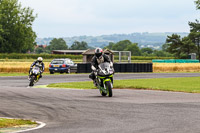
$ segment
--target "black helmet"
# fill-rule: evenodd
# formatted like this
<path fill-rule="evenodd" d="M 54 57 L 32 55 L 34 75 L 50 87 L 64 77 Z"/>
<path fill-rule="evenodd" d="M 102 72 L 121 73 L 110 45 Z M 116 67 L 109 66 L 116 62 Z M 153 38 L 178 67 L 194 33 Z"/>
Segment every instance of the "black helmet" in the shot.
<path fill-rule="evenodd" d="M 96 48 L 95 51 L 95 55 L 98 59 L 99 58 L 102 56 L 103 52 L 104 51 L 100 48 Z"/>

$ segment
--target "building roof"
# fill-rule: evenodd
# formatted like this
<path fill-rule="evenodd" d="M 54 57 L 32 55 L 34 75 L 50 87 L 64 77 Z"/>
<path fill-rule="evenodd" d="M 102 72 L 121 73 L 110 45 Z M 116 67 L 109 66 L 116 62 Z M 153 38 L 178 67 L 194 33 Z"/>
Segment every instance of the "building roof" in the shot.
<path fill-rule="evenodd" d="M 82 53 L 86 51 L 87 50 L 54 50 L 51 52 L 64 53 Z"/>

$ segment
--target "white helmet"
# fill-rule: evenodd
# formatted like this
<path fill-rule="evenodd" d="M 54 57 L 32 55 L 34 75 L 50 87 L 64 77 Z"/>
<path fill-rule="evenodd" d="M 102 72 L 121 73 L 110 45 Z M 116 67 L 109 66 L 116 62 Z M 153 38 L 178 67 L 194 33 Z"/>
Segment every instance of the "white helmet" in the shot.
<path fill-rule="evenodd" d="M 43 58 L 42 57 L 38 57 L 37 60 L 38 62 L 42 62 L 43 60 Z"/>

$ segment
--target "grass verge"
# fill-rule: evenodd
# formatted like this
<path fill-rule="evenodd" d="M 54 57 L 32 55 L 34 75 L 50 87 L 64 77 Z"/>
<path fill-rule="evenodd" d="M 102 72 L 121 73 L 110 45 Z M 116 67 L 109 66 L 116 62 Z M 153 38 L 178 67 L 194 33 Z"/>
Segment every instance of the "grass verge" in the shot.
<path fill-rule="evenodd" d="M 34 122 L 33 122 L 29 120 L 16 119 L 12 119 L 0 118 L 0 128 L 8 128 L 17 126 L 28 125 L 35 125 L 38 123 Z"/>
<path fill-rule="evenodd" d="M 83 81 L 81 82 L 75 82 L 61 83 L 55 83 L 47 85 L 47 87 L 58 88 L 64 88 L 79 89 L 96 89 L 96 86 L 95 88 L 92 81 Z"/>
<path fill-rule="evenodd" d="M 28 76 L 28 72 L 26 73 L 6 73 L 2 72 L 1 74 L 0 72 L 0 77 L 3 76 Z M 59 73 L 57 73 L 51 74 L 47 72 L 45 72 L 41 75 L 62 75 Z M 64 76 L 64 74 L 67 75 L 69 74 L 63 73 Z"/>
<path fill-rule="evenodd" d="M 181 92 L 196 93 L 200 93 L 200 77 L 188 77 L 184 78 L 163 78 L 145 79 L 140 79 L 122 80 L 115 80 L 114 83 L 114 88 L 119 89 L 144 89 L 153 90 L 172 91 Z M 86 89 L 95 89 L 95 87 L 93 87 L 93 83 L 90 81 L 86 81 L 88 82 L 77 82 L 65 83 L 51 84 L 46 87 L 61 88 L 67 88 Z"/>
<path fill-rule="evenodd" d="M 6 73 L 2 72 L 4 73 L 0 73 L 0 76 L 28 76 L 28 73 Z"/>

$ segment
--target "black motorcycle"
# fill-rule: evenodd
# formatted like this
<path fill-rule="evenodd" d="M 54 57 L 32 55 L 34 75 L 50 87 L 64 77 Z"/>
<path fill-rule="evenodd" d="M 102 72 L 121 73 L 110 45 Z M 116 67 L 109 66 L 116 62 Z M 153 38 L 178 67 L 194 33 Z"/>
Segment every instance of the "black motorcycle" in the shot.
<path fill-rule="evenodd" d="M 98 90 L 99 89 L 102 96 L 106 96 L 106 95 L 110 97 L 112 97 L 113 80 L 114 71 L 113 67 L 110 66 L 110 63 L 106 62 L 103 63 L 102 62 L 99 66 L 99 68 L 95 73 L 95 79 L 97 86 Z"/>

